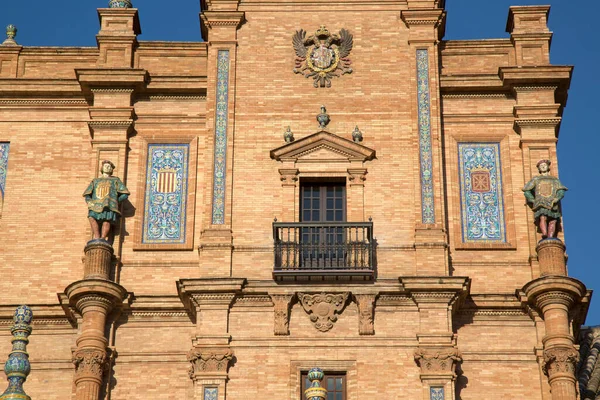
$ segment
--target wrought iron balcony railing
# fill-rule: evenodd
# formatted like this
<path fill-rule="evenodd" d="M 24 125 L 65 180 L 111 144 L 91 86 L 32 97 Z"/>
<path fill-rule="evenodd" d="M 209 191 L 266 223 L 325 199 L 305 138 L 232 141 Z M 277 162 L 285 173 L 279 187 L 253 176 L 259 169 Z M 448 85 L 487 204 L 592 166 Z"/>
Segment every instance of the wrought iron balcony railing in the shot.
<path fill-rule="evenodd" d="M 351 223 L 347 222 L 319 223 L 286 223 L 273 222 L 274 250 L 274 266 L 273 277 L 278 280 L 294 280 L 300 277 L 308 277 L 312 279 L 333 278 L 369 280 L 373 278 L 374 267 L 373 258 L 374 247 L 372 222 Z"/>

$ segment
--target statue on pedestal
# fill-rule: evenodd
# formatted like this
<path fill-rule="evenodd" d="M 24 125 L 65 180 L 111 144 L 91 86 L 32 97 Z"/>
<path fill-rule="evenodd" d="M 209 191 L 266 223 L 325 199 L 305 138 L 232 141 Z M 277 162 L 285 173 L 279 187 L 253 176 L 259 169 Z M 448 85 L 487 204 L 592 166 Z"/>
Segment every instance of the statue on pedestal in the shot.
<path fill-rule="evenodd" d="M 536 164 L 540 175 L 534 177 L 524 186 L 523 191 L 526 199 L 534 211 L 535 221 L 539 227 L 542 234 L 543 239 L 550 238 L 556 238 L 558 225 L 561 217 L 560 202 L 564 195 L 567 188 L 555 177 L 550 175 L 550 160 L 541 160 Z"/>
<path fill-rule="evenodd" d="M 88 216 L 93 234 L 93 239 L 101 239 L 107 241 L 111 229 L 111 225 L 116 225 L 121 215 L 118 204 L 127 199 L 130 193 L 121 180 L 117 177 L 113 177 L 112 174 L 115 167 L 113 163 L 107 160 L 103 160 L 101 167 L 101 176 L 92 180 L 89 185 L 83 193 L 89 209 Z"/>

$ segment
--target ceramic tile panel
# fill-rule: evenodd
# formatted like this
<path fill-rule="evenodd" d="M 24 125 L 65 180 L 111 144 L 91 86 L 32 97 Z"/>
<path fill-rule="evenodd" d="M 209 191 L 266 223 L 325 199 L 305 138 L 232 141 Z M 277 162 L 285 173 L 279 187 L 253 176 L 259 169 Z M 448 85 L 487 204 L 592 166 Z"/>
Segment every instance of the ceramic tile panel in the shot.
<path fill-rule="evenodd" d="M 445 396 L 444 389 L 443 387 L 430 387 L 430 400 L 445 400 Z"/>
<path fill-rule="evenodd" d="M 422 210 L 422 223 L 427 224 L 431 224 L 435 223 L 432 156 L 431 137 L 430 100 L 429 75 L 429 61 L 428 50 L 424 49 L 417 49 L 417 79 L 418 113 L 419 148 L 420 158 L 420 170 Z"/>
<path fill-rule="evenodd" d="M 204 400 L 218 400 L 218 388 L 210 387 L 205 387 L 204 390 Z"/>
<path fill-rule="evenodd" d="M 9 150 L 10 144 L 6 142 L 0 142 L 0 199 L 3 199 L 5 191 L 5 185 L 7 173 L 8 164 Z"/>
<path fill-rule="evenodd" d="M 228 117 L 228 96 L 229 74 L 230 63 L 228 50 L 218 50 L 217 71 L 216 110 L 214 157 L 214 167 L 213 186 L 212 219 L 212 224 L 225 224 L 225 205 L 226 169 L 227 135 Z"/>
<path fill-rule="evenodd" d="M 503 243 L 507 242 L 505 222 L 500 154 L 500 143 L 458 143 L 461 217 L 462 225 L 462 242 L 467 243 L 485 243 L 492 242 Z"/>
<path fill-rule="evenodd" d="M 188 191 L 189 144 L 148 144 L 145 203 L 144 201 L 144 215 L 142 244 L 180 244 L 185 243 L 186 226 L 186 214 Z"/>

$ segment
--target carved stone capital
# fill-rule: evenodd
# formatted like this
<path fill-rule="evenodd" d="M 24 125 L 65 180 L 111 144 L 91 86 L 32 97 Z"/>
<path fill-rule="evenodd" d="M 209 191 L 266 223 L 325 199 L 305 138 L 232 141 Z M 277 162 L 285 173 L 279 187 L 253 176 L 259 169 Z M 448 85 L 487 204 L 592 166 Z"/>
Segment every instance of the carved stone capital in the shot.
<path fill-rule="evenodd" d="M 354 296 L 358 307 L 359 317 L 359 335 L 374 335 L 374 306 L 376 295 L 372 294 L 358 294 Z"/>
<path fill-rule="evenodd" d="M 87 378 L 102 382 L 102 376 L 109 366 L 106 351 L 91 348 L 89 349 L 84 348 L 82 349 L 76 349 L 72 355 L 72 361 L 75 366 L 75 379 L 76 381 Z"/>
<path fill-rule="evenodd" d="M 234 355 L 231 349 L 227 347 L 215 348 L 197 348 L 193 349 L 186 355 L 191 364 L 189 371 L 189 375 L 191 379 L 195 379 L 204 375 L 213 375 L 215 374 L 226 375 L 227 373 Z"/>
<path fill-rule="evenodd" d="M 575 374 L 576 366 L 579 360 L 579 353 L 572 347 L 556 347 L 544 350 L 544 363 L 542 368 L 544 373 L 551 379 L 557 374 L 566 374 L 572 376 L 575 380 Z"/>
<path fill-rule="evenodd" d="M 297 184 L 298 178 L 299 170 L 295 168 L 281 168 L 283 169 L 279 169 L 280 177 L 283 186 L 294 186 Z"/>
<path fill-rule="evenodd" d="M 291 294 L 271 294 L 270 296 L 274 304 L 274 335 L 289 335 L 289 316 L 290 306 L 293 295 Z"/>
<path fill-rule="evenodd" d="M 347 291 L 346 293 L 336 294 L 320 293 L 322 294 L 312 294 L 298 293 L 297 295 L 304 309 L 308 314 L 316 329 L 322 332 L 329 331 L 337 320 L 338 318 L 337 314 L 341 313 L 347 301 L 349 294 Z"/>
<path fill-rule="evenodd" d="M 421 374 L 452 374 L 452 376 L 456 376 L 456 366 L 458 362 L 462 361 L 462 357 L 459 351 L 455 348 L 437 349 L 430 349 L 418 348 L 414 354 L 415 361 L 421 369 Z"/>
<path fill-rule="evenodd" d="M 367 169 L 365 168 L 350 168 L 348 169 L 347 169 L 349 180 L 350 185 L 363 185 L 365 180 L 366 180 Z"/>

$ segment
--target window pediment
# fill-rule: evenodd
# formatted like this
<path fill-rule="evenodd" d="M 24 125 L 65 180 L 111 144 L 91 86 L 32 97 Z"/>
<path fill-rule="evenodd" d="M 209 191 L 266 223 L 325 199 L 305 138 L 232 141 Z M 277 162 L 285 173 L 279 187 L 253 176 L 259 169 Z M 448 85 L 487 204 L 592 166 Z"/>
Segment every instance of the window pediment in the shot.
<path fill-rule="evenodd" d="M 325 161 L 359 161 L 363 162 L 375 158 L 375 150 L 359 144 L 326 131 L 322 130 L 313 134 L 270 151 L 271 158 L 280 161 L 306 162 Z"/>

